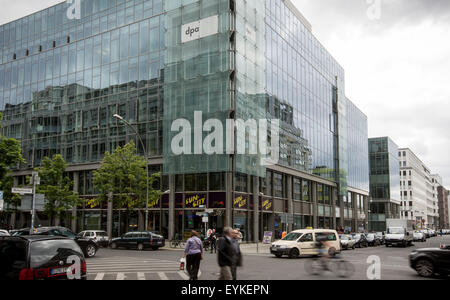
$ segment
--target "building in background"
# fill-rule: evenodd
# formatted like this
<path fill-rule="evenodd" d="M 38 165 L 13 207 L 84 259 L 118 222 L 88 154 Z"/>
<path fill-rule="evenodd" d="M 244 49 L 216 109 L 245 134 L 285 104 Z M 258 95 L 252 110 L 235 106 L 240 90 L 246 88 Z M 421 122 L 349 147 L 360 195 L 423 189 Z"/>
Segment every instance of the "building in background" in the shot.
<path fill-rule="evenodd" d="M 436 174 L 432 174 L 431 176 L 432 186 L 432 196 L 431 201 L 428 201 L 427 206 L 428 204 L 427 211 L 429 224 L 431 224 L 435 228 L 440 228 L 439 208 L 438 189 L 439 187 L 443 185 L 442 182 L 442 178 L 440 175 Z"/>
<path fill-rule="evenodd" d="M 435 184 L 429 168 L 408 148 L 401 148 L 398 153 L 400 162 L 399 161 L 401 175 L 400 179 L 401 183 L 401 218 L 406 219 L 413 220 L 418 227 L 434 228 L 435 224 L 434 199 L 433 194 L 436 194 L 433 190 Z"/>
<path fill-rule="evenodd" d="M 369 155 L 370 177 L 370 196 L 369 231 L 386 231 L 386 219 L 394 218 L 400 218 L 400 205 L 401 201 L 400 192 L 400 170 L 398 154 L 398 146 L 388 137 L 382 137 L 378 138 L 373 138 L 369 139 Z"/>
<path fill-rule="evenodd" d="M 440 229 L 450 229 L 450 214 L 449 200 L 450 202 L 449 196 L 449 192 L 446 188 L 441 185 L 437 187 L 437 193 L 439 209 L 439 225 Z"/>
<path fill-rule="evenodd" d="M 117 113 L 136 127 L 147 149 L 138 148 L 139 154 L 148 156 L 151 172 L 162 172 L 161 189 L 169 192 L 150 208 L 150 221 L 147 229 L 162 232 L 166 238 L 204 228 L 202 214 L 208 208 L 208 226 L 221 230 L 226 225 L 241 228 L 246 241 L 261 240 L 265 231 L 273 232 L 277 238 L 283 230 L 310 226 L 322 228 L 345 228 L 350 231 L 367 230 L 369 188 L 367 118 L 345 95 L 344 70 L 312 34 L 311 26 L 289 0 L 195 0 L 189 1 L 151 0 L 110 1 L 86 0 L 81 2 L 81 19 L 67 19 L 68 3 L 61 3 L 0 27 L 0 111 L 4 113 L 3 134 L 21 140 L 26 163 L 14 173 L 16 186 L 26 184 L 26 177 L 45 157 L 61 153 L 70 165 L 67 171 L 74 181 L 74 190 L 87 200 L 96 196 L 93 175 L 105 153 L 136 139 L 135 132 L 112 117 Z M 171 148 L 173 121 L 182 118 L 194 123 L 195 110 L 203 112 L 203 119 L 280 119 L 279 163 L 272 166 L 260 165 L 259 155 L 175 155 Z M 68 212 L 61 222 L 74 230 L 103 229 L 115 237 L 135 228 L 144 229 L 143 216 L 144 208 L 135 210 L 115 209 L 109 218 L 107 203 L 96 207 L 82 205 Z M 23 212 L 10 217 L 16 228 L 29 225 L 29 213 Z M 39 212 L 39 222 L 44 225 L 48 218 Z M 192 198 L 201 199 L 203 205 L 192 205 Z"/>

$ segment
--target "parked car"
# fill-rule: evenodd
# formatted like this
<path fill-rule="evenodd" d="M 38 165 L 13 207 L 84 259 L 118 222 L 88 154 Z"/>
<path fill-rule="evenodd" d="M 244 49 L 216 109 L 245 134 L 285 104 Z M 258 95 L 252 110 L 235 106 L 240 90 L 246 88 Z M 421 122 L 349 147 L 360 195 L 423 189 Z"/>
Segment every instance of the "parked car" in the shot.
<path fill-rule="evenodd" d="M 105 231 L 87 230 L 89 231 L 84 231 L 79 233 L 77 236 L 80 238 L 88 239 L 93 241 L 99 245 L 97 246 L 104 247 L 108 247 L 109 245 L 110 239 Z"/>
<path fill-rule="evenodd" d="M 112 239 L 109 246 L 113 249 L 121 248 L 132 249 L 136 249 L 141 251 L 147 248 L 152 248 L 153 250 L 157 250 L 165 246 L 165 240 L 163 236 L 155 234 L 151 232 L 129 232 L 118 238 Z"/>
<path fill-rule="evenodd" d="M 383 245 L 385 244 L 385 236 L 384 232 L 379 232 L 375 233 L 375 234 L 380 241 L 382 246 Z"/>
<path fill-rule="evenodd" d="M 431 248 L 414 250 L 410 255 L 410 265 L 420 276 L 425 277 L 432 277 L 438 274 L 444 276 L 448 276 L 450 273 L 450 245 L 443 245 L 439 248 Z"/>
<path fill-rule="evenodd" d="M 417 242 L 415 241 L 422 242 L 426 242 L 426 237 L 425 233 L 424 233 L 421 231 L 415 231 L 414 234 L 414 241 Z"/>
<path fill-rule="evenodd" d="M 10 236 L 9 232 L 6 230 L 0 230 L 0 236 Z"/>
<path fill-rule="evenodd" d="M 300 256 L 305 256 L 318 255 L 319 251 L 317 245 L 318 241 L 321 240 L 326 241 L 328 245 L 328 251 L 330 254 L 341 253 L 341 245 L 338 233 L 334 230 L 314 229 L 306 229 L 304 230 L 297 230 L 290 233 L 280 240 L 272 243 L 270 250 L 272 254 L 279 258 L 285 255 L 292 259 L 298 258 Z"/>
<path fill-rule="evenodd" d="M 379 238 L 374 233 L 370 233 L 366 235 L 366 240 L 367 238 L 368 245 L 373 247 L 381 245 L 381 242 Z"/>
<path fill-rule="evenodd" d="M 66 237 L 71 239 L 75 241 L 80 247 L 87 258 L 91 258 L 95 256 L 99 248 L 98 244 L 90 239 L 78 237 L 69 229 L 64 227 L 41 227 L 36 229 L 36 233 L 34 233 L 38 235 L 59 236 Z"/>
<path fill-rule="evenodd" d="M 343 250 L 353 249 L 354 250 L 356 246 L 355 247 L 356 241 L 353 237 L 354 236 L 348 235 L 341 235 L 340 238 L 341 242 L 341 246 Z"/>
<path fill-rule="evenodd" d="M 352 235 L 356 242 L 355 245 L 358 248 L 368 247 L 369 245 L 368 241 L 367 240 L 366 235 L 363 233 L 354 233 L 356 234 L 352 234 Z"/>
<path fill-rule="evenodd" d="M 75 241 L 62 237 L 54 237 L 38 235 L 30 236 L 16 236 L 0 237 L 0 281 L 5 280 L 60 280 L 69 279 L 67 274 L 76 274 L 77 271 L 73 265 L 73 256 L 78 257 L 80 262 L 79 271 L 80 277 L 75 279 L 87 280 L 87 270 L 85 258 L 82 251 Z"/>

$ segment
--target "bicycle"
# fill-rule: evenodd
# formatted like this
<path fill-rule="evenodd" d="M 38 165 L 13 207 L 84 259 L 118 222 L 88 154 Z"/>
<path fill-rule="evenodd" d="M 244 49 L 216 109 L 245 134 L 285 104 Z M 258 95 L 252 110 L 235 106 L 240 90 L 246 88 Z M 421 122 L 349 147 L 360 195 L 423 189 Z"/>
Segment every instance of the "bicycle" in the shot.
<path fill-rule="evenodd" d="M 334 256 L 330 258 L 325 258 L 318 256 L 310 260 L 305 263 L 305 269 L 307 273 L 314 276 L 318 276 L 323 274 L 326 272 L 330 272 L 336 275 L 341 278 L 347 278 L 352 276 L 355 270 L 353 265 L 349 262 L 338 256 Z"/>
<path fill-rule="evenodd" d="M 174 240 L 170 241 L 170 247 L 173 248 L 178 248 L 176 247 L 184 248 L 185 246 L 185 242 L 182 240 Z"/>

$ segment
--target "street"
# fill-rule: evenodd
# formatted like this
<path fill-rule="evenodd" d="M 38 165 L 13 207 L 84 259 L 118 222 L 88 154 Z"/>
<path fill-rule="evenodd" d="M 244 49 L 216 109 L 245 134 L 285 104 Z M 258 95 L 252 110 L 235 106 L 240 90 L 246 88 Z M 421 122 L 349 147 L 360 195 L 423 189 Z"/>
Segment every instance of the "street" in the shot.
<path fill-rule="evenodd" d="M 189 278 L 183 272 L 179 272 L 179 261 L 183 254 L 182 249 L 173 249 L 165 248 L 157 251 L 150 250 L 146 251 L 122 250 L 100 249 L 95 258 L 87 260 L 88 280 L 185 280 Z M 434 247 L 438 247 L 442 244 L 450 244 L 450 236 L 430 238 L 426 243 L 415 243 L 414 247 L 404 248 L 387 248 L 383 246 L 344 251 L 341 257 L 353 265 L 354 269 L 353 275 L 347 279 L 368 280 L 367 273 L 369 267 L 368 258 L 375 255 L 381 259 L 381 280 L 424 280 L 409 267 L 408 256 L 415 249 Z M 278 259 L 269 253 L 267 245 L 259 245 L 259 254 L 254 245 L 242 245 L 242 251 L 244 255 L 244 266 L 238 270 L 238 279 L 243 280 L 309 280 L 313 279 L 328 280 L 337 280 L 342 279 L 330 272 L 319 276 L 312 276 L 306 273 L 304 264 L 312 258 L 301 258 L 294 260 L 287 258 Z M 201 265 L 201 280 L 217 280 L 219 269 L 217 263 L 216 255 L 207 252 Z"/>

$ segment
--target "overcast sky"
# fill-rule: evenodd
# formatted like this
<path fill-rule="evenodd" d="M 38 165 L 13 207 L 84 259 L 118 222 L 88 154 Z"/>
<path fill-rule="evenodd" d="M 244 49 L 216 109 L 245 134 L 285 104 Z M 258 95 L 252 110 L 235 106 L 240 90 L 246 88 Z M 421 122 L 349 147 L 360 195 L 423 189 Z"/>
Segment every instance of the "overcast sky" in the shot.
<path fill-rule="evenodd" d="M 343 67 L 346 72 L 346 94 L 369 118 L 369 137 L 389 136 L 401 147 L 410 147 L 432 171 L 441 175 L 447 188 L 450 188 L 450 116 L 450 0 L 292 0 L 312 25 L 314 34 Z M 0 0 L 0 24 L 5 23 L 63 1 L 59 0 Z M 379 10 L 370 3 L 381 3 Z"/>

